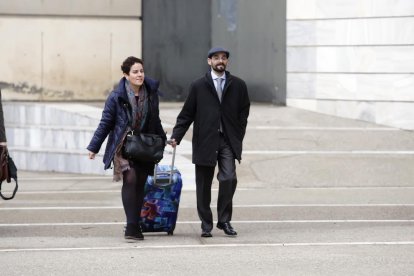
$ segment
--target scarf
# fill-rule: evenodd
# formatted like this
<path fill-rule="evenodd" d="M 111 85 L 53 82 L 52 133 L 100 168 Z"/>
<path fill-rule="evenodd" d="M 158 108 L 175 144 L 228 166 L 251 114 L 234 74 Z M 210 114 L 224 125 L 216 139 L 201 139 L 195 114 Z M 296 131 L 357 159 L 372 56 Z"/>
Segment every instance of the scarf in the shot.
<path fill-rule="evenodd" d="M 144 84 L 141 86 L 139 96 L 139 100 L 137 104 L 135 93 L 131 87 L 129 81 L 125 81 L 125 86 L 130 104 L 132 109 L 132 129 L 137 129 L 138 127 L 142 131 L 147 116 L 148 110 L 148 93 Z"/>
<path fill-rule="evenodd" d="M 131 87 L 129 81 L 125 81 L 125 86 L 130 104 L 132 108 L 132 128 L 129 125 L 121 140 L 121 142 L 116 148 L 113 162 L 114 164 L 113 177 L 113 181 L 118 181 L 122 180 L 123 172 L 130 169 L 129 160 L 123 158 L 122 153 L 122 147 L 124 143 L 124 140 L 128 132 L 132 129 L 136 129 L 139 127 L 140 131 L 142 131 L 147 116 L 148 110 L 148 93 L 144 85 L 142 85 L 140 90 L 138 103 L 136 99 L 135 93 Z"/>

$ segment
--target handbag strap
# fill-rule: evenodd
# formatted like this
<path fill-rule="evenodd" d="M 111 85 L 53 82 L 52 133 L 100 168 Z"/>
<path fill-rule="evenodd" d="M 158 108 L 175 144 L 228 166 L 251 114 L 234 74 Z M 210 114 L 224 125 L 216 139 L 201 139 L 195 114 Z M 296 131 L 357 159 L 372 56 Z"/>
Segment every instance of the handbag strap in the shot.
<path fill-rule="evenodd" d="M 139 128 L 133 129 L 132 125 L 133 125 L 132 119 L 132 115 L 127 105 L 128 104 L 124 104 L 124 107 L 125 105 L 128 120 L 128 124 L 130 127 L 132 133 L 136 132 L 136 130 L 139 135 L 141 132 Z"/>

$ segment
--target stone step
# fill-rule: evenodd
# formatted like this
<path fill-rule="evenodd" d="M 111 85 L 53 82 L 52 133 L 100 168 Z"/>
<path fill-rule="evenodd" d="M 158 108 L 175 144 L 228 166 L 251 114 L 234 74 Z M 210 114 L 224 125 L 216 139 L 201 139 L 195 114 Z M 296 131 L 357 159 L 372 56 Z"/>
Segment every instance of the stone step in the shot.
<path fill-rule="evenodd" d="M 103 175 L 112 174 L 111 171 L 104 172 L 102 161 L 103 159 L 103 154 L 98 154 L 93 162 L 88 158 L 87 150 L 67 150 L 52 148 L 16 147 L 9 147 L 9 151 L 19 170 L 40 171 L 45 171 L 88 174 L 98 174 Z"/>
<path fill-rule="evenodd" d="M 56 172 L 107 175 L 112 175 L 112 170 L 104 171 L 103 158 L 106 142 L 104 142 L 95 160 L 89 160 L 87 147 L 100 120 L 102 112 L 102 108 L 76 103 L 36 103 L 14 102 L 4 102 L 3 107 L 9 150 L 19 170 L 42 171 L 52 171 Z M 177 153 L 175 165 L 183 174 L 183 181 L 190 185 L 195 185 L 195 179 L 194 166 L 188 158 L 179 154 L 191 152 L 191 142 L 182 141 Z M 164 159 L 160 164 L 170 164 L 172 148 L 167 145 Z"/>
<path fill-rule="evenodd" d="M 96 127 L 88 126 L 68 126 L 46 125 L 12 125 L 8 124 L 6 130 L 8 141 L 8 145 L 14 147 L 46 148 L 62 149 L 85 150 L 93 135 Z M 103 149 L 106 144 L 106 140 L 103 145 Z"/>
<path fill-rule="evenodd" d="M 5 102 L 3 105 L 3 109 L 5 116 L 5 125 L 40 125 L 83 126 L 88 126 L 86 127 L 94 126 L 96 127 L 100 119 L 102 113 L 102 109 L 84 104 L 69 103 L 71 104 L 59 103 L 37 103 L 15 102 Z"/>
<path fill-rule="evenodd" d="M 39 171 L 47 171 L 83 174 L 106 175 L 112 175 L 113 173 L 112 169 L 104 171 L 103 156 L 103 149 L 96 156 L 94 160 L 90 160 L 86 150 L 65 150 L 53 148 L 12 147 L 9 147 L 10 154 L 16 164 L 18 170 Z M 182 174 L 183 182 L 189 187 L 195 187 L 195 179 L 194 166 L 190 160 L 182 155 L 177 154 L 175 160 L 175 167 L 177 167 Z M 170 165 L 172 161 L 172 147 L 167 147 L 164 154 L 164 159 L 159 163 L 161 164 Z"/>

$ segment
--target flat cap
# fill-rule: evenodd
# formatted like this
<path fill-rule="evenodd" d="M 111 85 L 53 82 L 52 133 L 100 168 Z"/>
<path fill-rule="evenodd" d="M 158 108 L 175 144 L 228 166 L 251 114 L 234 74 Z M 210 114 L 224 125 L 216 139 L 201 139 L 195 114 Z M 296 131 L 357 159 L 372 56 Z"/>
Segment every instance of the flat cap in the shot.
<path fill-rule="evenodd" d="M 229 57 L 229 51 L 224 48 L 220 47 L 214 47 L 210 49 L 208 53 L 208 58 L 210 58 L 215 54 L 220 52 L 224 52 L 226 55 L 228 59 Z"/>

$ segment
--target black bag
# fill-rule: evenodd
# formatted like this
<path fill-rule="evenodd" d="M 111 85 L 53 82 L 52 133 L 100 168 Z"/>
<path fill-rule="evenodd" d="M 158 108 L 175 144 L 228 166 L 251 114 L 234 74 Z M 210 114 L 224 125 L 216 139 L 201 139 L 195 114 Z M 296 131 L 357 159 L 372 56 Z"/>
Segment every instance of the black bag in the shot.
<path fill-rule="evenodd" d="M 17 173 L 17 169 L 12 159 L 8 153 L 7 147 L 2 146 L 0 149 L 0 167 L 1 165 L 0 172 L 0 197 L 4 199 L 4 200 L 8 200 L 13 199 L 18 189 Z M 15 187 L 10 197 L 5 196 L 1 191 L 1 187 L 4 180 L 8 183 L 11 183 L 11 179 L 14 179 L 15 183 Z"/>
<path fill-rule="evenodd" d="M 6 146 L 1 145 L 0 148 L 0 182 L 5 180 L 9 178 L 8 165 L 8 150 Z"/>
<path fill-rule="evenodd" d="M 165 143 L 163 139 L 160 135 L 143 133 L 138 132 L 134 134 L 134 131 L 130 131 L 125 138 L 123 149 L 123 157 L 129 160 L 141 162 L 147 162 L 158 163 L 163 157 Z"/>

